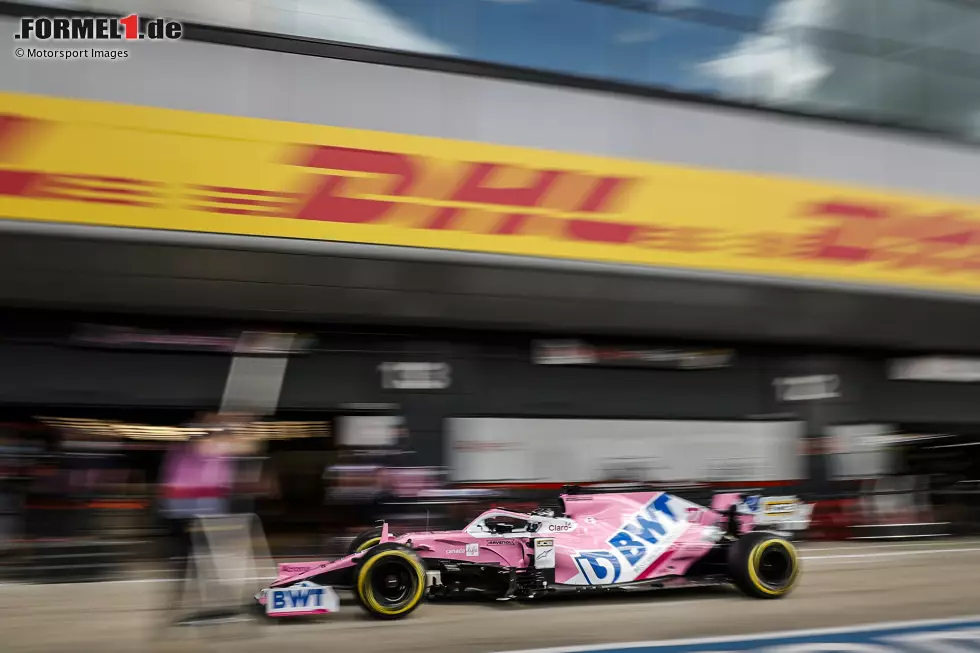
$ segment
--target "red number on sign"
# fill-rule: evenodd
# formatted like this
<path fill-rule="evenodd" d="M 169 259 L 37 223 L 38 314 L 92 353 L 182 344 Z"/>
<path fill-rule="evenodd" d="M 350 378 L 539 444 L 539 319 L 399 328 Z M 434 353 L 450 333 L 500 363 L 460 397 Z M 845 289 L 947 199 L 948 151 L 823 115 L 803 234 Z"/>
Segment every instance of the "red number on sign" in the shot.
<path fill-rule="evenodd" d="M 134 14 L 118 20 L 125 28 L 125 39 L 138 39 L 139 33 L 138 29 L 139 27 L 139 20 L 137 15 Z"/>

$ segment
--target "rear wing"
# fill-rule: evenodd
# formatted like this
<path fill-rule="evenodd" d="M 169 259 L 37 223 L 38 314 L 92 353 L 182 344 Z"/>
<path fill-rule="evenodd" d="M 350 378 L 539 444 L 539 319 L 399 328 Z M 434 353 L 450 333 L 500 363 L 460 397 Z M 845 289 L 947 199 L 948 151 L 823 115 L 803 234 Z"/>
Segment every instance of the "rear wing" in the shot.
<path fill-rule="evenodd" d="M 739 507 L 739 512 L 752 518 L 753 526 L 788 531 L 803 531 L 809 527 L 812 515 L 814 504 L 805 502 L 798 497 L 793 495 L 779 496 L 761 496 L 755 495 L 744 497 Z"/>

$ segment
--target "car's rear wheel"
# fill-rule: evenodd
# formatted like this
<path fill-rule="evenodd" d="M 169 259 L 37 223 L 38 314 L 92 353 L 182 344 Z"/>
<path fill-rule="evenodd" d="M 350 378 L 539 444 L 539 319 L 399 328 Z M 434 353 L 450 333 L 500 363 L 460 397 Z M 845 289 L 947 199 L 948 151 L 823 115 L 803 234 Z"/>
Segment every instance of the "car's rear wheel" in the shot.
<path fill-rule="evenodd" d="M 355 576 L 354 592 L 361 606 L 374 617 L 381 619 L 396 619 L 404 617 L 416 609 L 424 598 L 426 575 L 424 564 L 413 551 L 403 545 L 391 543 L 376 546 L 366 553 L 358 566 Z"/>
<path fill-rule="evenodd" d="M 770 533 L 753 532 L 740 537 L 731 547 L 728 561 L 730 573 L 735 585 L 747 596 L 764 599 L 772 599 L 781 598 L 791 592 L 796 585 L 800 574 L 799 558 L 795 546 L 787 539 Z"/>

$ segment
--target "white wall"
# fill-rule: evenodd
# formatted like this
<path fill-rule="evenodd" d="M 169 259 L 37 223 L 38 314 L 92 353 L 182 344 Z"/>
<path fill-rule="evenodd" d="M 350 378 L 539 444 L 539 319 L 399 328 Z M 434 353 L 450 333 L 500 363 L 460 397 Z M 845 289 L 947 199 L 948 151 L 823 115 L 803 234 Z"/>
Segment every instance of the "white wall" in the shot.
<path fill-rule="evenodd" d="M 609 480 L 609 467 L 640 467 L 643 478 L 629 479 L 662 482 L 687 481 L 762 481 L 793 480 L 805 477 L 799 445 L 804 432 L 802 422 L 739 422 L 494 418 L 453 418 L 449 420 L 446 457 L 454 482 L 591 482 Z"/>

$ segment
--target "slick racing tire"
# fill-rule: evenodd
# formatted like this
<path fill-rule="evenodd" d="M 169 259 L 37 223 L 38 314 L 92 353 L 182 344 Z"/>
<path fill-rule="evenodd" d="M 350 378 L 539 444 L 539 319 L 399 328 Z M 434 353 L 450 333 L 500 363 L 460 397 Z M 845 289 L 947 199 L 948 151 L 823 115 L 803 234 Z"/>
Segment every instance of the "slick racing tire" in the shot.
<path fill-rule="evenodd" d="M 730 548 L 728 562 L 730 574 L 736 587 L 746 595 L 754 598 L 767 599 L 775 599 L 784 597 L 792 591 L 798 580 L 800 572 L 799 558 L 796 548 L 789 540 L 770 533 L 760 532 L 750 532 L 739 538 Z"/>
<path fill-rule="evenodd" d="M 377 526 L 358 535 L 350 544 L 348 550 L 348 555 L 359 553 L 380 544 L 383 526 Z"/>
<path fill-rule="evenodd" d="M 355 572 L 354 593 L 361 607 L 375 618 L 389 620 L 402 618 L 414 611 L 422 601 L 425 593 L 426 573 L 424 565 L 417 555 L 409 548 L 395 543 L 387 543 L 371 548 L 361 560 Z"/>

